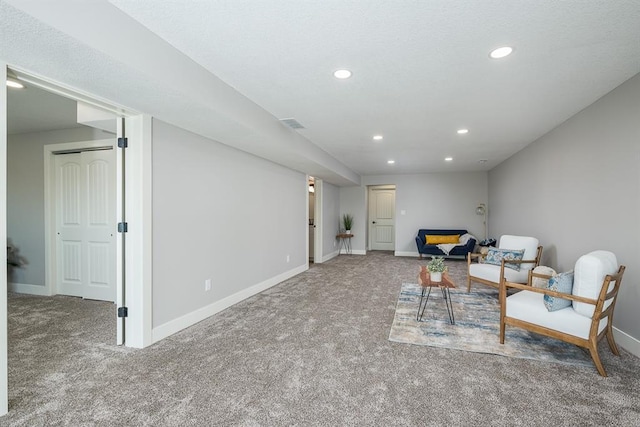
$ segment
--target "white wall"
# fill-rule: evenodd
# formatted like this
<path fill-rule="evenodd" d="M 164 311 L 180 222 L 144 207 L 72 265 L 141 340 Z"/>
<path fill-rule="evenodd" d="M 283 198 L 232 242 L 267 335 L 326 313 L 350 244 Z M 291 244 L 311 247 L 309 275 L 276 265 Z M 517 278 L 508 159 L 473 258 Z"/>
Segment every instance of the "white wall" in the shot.
<path fill-rule="evenodd" d="M 418 229 L 425 228 L 443 229 L 448 228 L 457 228 L 466 229 L 479 239 L 483 238 L 484 230 L 483 217 L 475 214 L 475 209 L 478 203 L 487 203 L 488 195 L 488 177 L 486 172 L 475 172 L 473 173 L 442 173 L 372 176 L 366 176 L 361 179 L 365 186 L 391 184 L 396 185 L 396 255 L 407 256 L 418 256 L 415 240 Z"/>
<path fill-rule="evenodd" d="M 306 254 L 306 244 L 308 204 L 306 196 L 308 187 L 305 175 L 159 121 L 153 120 L 153 311 L 154 342 L 308 268 Z M 212 291 L 205 291 L 205 279 L 212 279 Z"/>
<path fill-rule="evenodd" d="M 489 172 L 490 226 L 496 236 L 507 233 L 537 236 L 544 247 L 543 262 L 562 271 L 572 269 L 579 256 L 596 249 L 611 250 L 617 255 L 618 262 L 627 266 L 616 309 L 614 326 L 640 340 L 640 295 L 638 261 L 640 233 L 640 74 L 632 78 Z"/>
<path fill-rule="evenodd" d="M 366 254 L 366 241 L 367 235 L 366 231 L 367 225 L 367 208 L 366 187 L 358 186 L 342 187 L 339 192 L 340 208 L 340 226 L 342 229 L 342 216 L 346 213 L 353 215 L 354 219 L 352 229 L 352 233 L 354 236 L 351 240 L 352 253 L 361 255 Z"/>
<path fill-rule="evenodd" d="M 7 222 L 8 236 L 20 250 L 20 254 L 28 260 L 28 264 L 22 268 L 14 268 L 12 276 L 8 279 L 14 284 L 14 289 L 29 293 L 29 286 L 15 288 L 15 284 L 39 286 L 45 287 L 45 245 L 44 223 L 45 219 L 44 194 L 44 145 L 51 144 L 114 138 L 114 135 L 87 127 L 34 133 L 8 135 L 7 212 Z"/>
<path fill-rule="evenodd" d="M 336 186 L 323 181 L 322 186 L 322 236 L 323 242 L 322 246 L 323 250 L 323 260 L 325 261 L 337 255 L 339 248 L 336 236 L 340 229 L 340 189 Z"/>

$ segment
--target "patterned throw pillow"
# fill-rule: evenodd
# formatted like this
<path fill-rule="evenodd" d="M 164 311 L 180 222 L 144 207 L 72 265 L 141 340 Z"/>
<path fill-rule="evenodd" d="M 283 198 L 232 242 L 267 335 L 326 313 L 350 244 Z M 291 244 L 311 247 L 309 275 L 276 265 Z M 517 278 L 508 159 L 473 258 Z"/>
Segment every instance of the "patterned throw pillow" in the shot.
<path fill-rule="evenodd" d="M 523 259 L 524 249 L 519 250 L 507 249 L 493 248 L 489 248 L 489 249 L 484 261 L 486 264 L 501 265 L 503 259 L 506 261 L 518 261 Z M 520 271 L 520 264 L 517 264 L 505 262 L 505 267 L 518 271 Z"/>
<path fill-rule="evenodd" d="M 561 273 L 549 279 L 548 288 L 550 290 L 570 294 L 572 293 L 574 277 L 574 272 L 572 271 Z M 548 311 L 556 311 L 571 306 L 572 302 L 571 300 L 544 295 L 544 304 Z"/>

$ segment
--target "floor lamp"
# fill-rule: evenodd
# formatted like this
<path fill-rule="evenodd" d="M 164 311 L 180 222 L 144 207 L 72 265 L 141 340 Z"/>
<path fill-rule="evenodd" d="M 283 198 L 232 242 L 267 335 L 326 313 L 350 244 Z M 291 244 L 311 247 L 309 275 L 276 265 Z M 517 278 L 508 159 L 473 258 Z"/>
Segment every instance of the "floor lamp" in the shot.
<path fill-rule="evenodd" d="M 488 240 L 487 225 L 487 212 L 486 205 L 482 203 L 480 203 L 476 208 L 476 214 L 479 215 L 483 215 L 484 235 L 484 240 Z"/>

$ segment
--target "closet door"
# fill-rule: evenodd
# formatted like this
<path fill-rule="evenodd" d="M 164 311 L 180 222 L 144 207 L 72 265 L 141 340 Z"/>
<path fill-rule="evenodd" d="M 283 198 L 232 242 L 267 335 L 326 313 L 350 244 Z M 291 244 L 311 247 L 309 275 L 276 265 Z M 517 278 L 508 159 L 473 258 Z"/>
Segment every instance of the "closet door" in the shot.
<path fill-rule="evenodd" d="M 116 251 L 115 196 L 115 164 L 114 151 L 110 149 L 69 154 L 58 154 L 55 159 L 56 171 L 56 227 L 57 293 L 97 300 L 115 301 L 115 284 L 116 267 L 115 260 Z"/>

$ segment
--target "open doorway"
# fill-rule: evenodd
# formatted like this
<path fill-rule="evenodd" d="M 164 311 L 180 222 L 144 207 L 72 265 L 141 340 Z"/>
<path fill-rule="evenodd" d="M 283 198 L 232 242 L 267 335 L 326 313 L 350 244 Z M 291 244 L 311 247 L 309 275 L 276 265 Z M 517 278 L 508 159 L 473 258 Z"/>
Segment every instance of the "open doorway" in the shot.
<path fill-rule="evenodd" d="M 308 203 L 309 233 L 308 242 L 309 264 L 313 263 L 318 264 L 323 262 L 322 222 L 322 192 L 323 184 L 322 180 L 311 176 L 307 176 L 308 192 Z"/>
<path fill-rule="evenodd" d="M 57 234 L 56 227 L 50 224 L 50 218 L 65 219 L 70 226 L 78 225 L 80 218 L 89 219 L 89 223 L 95 224 L 101 219 L 108 219 L 111 233 L 115 232 L 116 210 L 116 170 L 114 152 L 116 144 L 116 118 L 112 117 L 109 124 L 104 117 L 100 126 L 97 119 L 85 124 L 82 119 L 91 116 L 77 101 L 26 83 L 20 88 L 7 88 L 7 236 L 20 261 L 7 270 L 8 290 L 17 295 L 36 295 L 42 299 L 58 294 L 75 295 L 60 285 L 60 277 L 72 283 L 75 271 L 83 271 L 83 278 L 91 288 L 91 282 L 102 285 L 103 277 L 110 277 L 113 282 L 117 272 L 114 235 L 100 241 L 92 235 L 87 239 L 87 226 L 77 238 L 67 239 L 68 245 L 55 245 L 55 237 L 49 238 L 48 233 Z M 59 184 L 52 193 L 48 187 L 51 173 L 56 176 L 54 152 L 59 160 L 66 155 L 68 159 L 84 156 L 84 170 L 71 166 L 58 168 L 64 173 L 59 178 L 75 178 L 77 186 L 73 187 L 67 179 L 66 190 L 62 191 Z M 89 298 L 107 300 L 101 305 L 95 303 L 91 306 L 111 314 L 114 321 L 105 323 L 104 327 L 109 330 L 109 343 L 116 344 L 115 283 L 110 283 L 112 288 L 102 293 L 87 294 Z M 96 149 L 97 144 L 105 150 L 101 154 L 87 156 L 81 152 Z M 90 209 L 82 209 L 76 202 L 81 192 L 84 196 L 84 202 Z M 60 273 L 57 278 L 50 275 L 51 263 L 61 260 L 53 270 Z M 76 262 L 70 259 L 64 260 L 63 254 L 76 256 Z M 111 189 L 106 195 L 103 185 L 106 181 Z M 110 256 L 107 261 L 97 255 L 102 253 Z M 13 299 L 10 294 L 8 301 L 10 312 Z M 20 304 L 23 308 L 27 298 L 21 298 Z M 10 333 L 8 346 L 12 348 Z M 48 198 L 55 202 L 49 205 Z M 108 167 L 102 157 L 107 158 Z M 83 265 L 91 266 L 88 271 Z M 59 209 L 66 205 L 67 210 Z"/>
<path fill-rule="evenodd" d="M 308 239 L 309 263 L 314 263 L 315 238 L 315 231 L 316 227 L 315 220 L 315 178 L 310 176 L 308 178 L 308 219 L 309 228 Z"/>
<path fill-rule="evenodd" d="M 118 214 L 117 253 L 116 260 L 117 304 L 95 302 L 108 305 L 107 322 L 97 321 L 100 325 L 110 323 L 115 326 L 115 343 L 111 332 L 108 343 L 124 344 L 129 347 L 142 348 L 152 344 L 151 275 L 151 140 L 152 118 L 111 102 L 98 99 L 69 87 L 16 69 L 12 70 L 5 68 L 0 74 L 3 79 L 17 79 L 28 88 L 40 88 L 67 102 L 76 120 L 69 129 L 67 124 L 58 129 L 49 126 L 58 122 L 58 113 L 63 111 L 65 107 L 44 108 L 52 116 L 34 120 L 36 112 L 44 103 L 38 102 L 21 109 L 6 86 L 0 90 L 0 126 L 3 130 L 0 140 L 4 158 L 0 159 L 0 170 L 24 187 L 8 195 L 3 191 L 1 197 L 4 203 L 0 216 L 19 218 L 25 222 L 38 220 L 41 234 L 44 213 L 44 145 L 68 140 L 63 133 L 81 134 L 74 140 L 94 143 L 96 138 L 114 140 L 114 132 L 100 128 L 99 122 L 104 122 L 104 117 L 97 117 L 84 124 L 77 122 L 78 101 L 110 115 L 112 125 L 115 117 L 118 150 L 116 164 L 116 210 Z M 2 289 L 21 287 L 20 291 L 48 296 L 53 294 L 45 284 L 54 282 L 47 279 L 46 258 L 40 242 L 35 251 L 28 250 L 25 243 L 14 238 L 18 253 L 29 265 L 29 270 L 16 268 L 9 279 L 5 273 L 1 279 Z M 0 356 L 7 355 L 7 293 L 0 301 L 0 331 Z M 7 412 L 7 357 L 0 357 L 0 413 Z M 35 124 L 47 127 L 22 132 L 15 124 L 7 125 L 12 115 L 20 111 Z M 24 149 L 26 157 L 13 156 L 14 141 L 35 138 L 36 143 L 19 146 L 19 151 Z M 28 209 L 22 208 L 23 218 L 11 211 L 17 203 L 23 203 Z M 27 271 L 46 278 L 37 283 L 29 278 Z M 3 220 L 0 229 L 4 237 L 10 237 L 5 226 L 9 222 Z M 70 297 L 86 306 L 94 301 Z M 60 316 L 44 325 L 63 323 Z M 20 222 L 12 220 L 10 234 Z M 135 228 L 127 230 L 128 221 L 137 224 Z M 73 310 L 66 310 L 64 315 L 71 319 Z M 94 323 L 97 318 L 88 316 L 89 322 Z M 73 330 L 72 336 L 78 337 L 78 330 Z M 20 323 L 26 318 L 18 314 Z M 19 342 L 29 342 L 19 338 Z M 12 183 L 8 182 L 10 192 Z"/>
<path fill-rule="evenodd" d="M 66 85 L 33 75 L 24 70 L 8 69 L 6 77 L 16 78 L 28 87 L 39 88 L 73 102 L 76 109 L 76 127 L 100 133 L 99 140 L 105 135 L 113 141 L 114 121 L 118 145 L 116 165 L 116 208 L 118 219 L 116 242 L 116 304 L 112 313 L 117 327 L 116 343 L 141 348 L 153 343 L 152 329 L 151 290 L 152 258 L 151 227 L 151 146 L 152 118 L 138 113 L 126 107 L 88 95 Z M 41 167 L 36 168 L 28 163 L 23 169 L 40 173 L 42 164 L 44 141 L 37 149 Z M 45 284 L 55 282 L 51 268 L 47 268 L 45 275 Z M 20 195 L 31 200 L 41 200 L 43 191 L 38 190 L 36 196 Z M 2 133 L 3 150 L 9 151 L 6 144 L 7 134 Z M 0 316 L 6 317 L 6 305 L 0 304 Z M 45 218 L 45 229 L 54 230 L 53 225 Z M 44 264 L 51 266 L 56 264 L 47 260 L 50 255 L 47 251 Z M 85 136 L 79 139 L 96 143 L 94 139 Z M 36 179 L 39 184 L 45 180 L 41 174 Z M 1 96 L 6 101 L 8 96 L 6 89 Z M 52 131 L 51 137 L 58 136 L 59 131 Z M 45 239 L 53 233 L 45 232 Z M 6 121 L 8 115 L 4 115 L 2 122 Z M 105 122 L 110 127 L 105 132 Z M 129 222 L 136 225 L 128 228 Z M 38 135 L 46 132 L 33 132 Z M 45 295 L 52 295 L 51 290 Z M 46 140 L 51 143 L 52 137 Z M 6 203 L 4 211 L 8 211 Z"/>
<path fill-rule="evenodd" d="M 47 276 L 48 236 L 49 209 L 60 208 L 67 204 L 66 220 L 77 222 L 81 218 L 71 219 L 75 215 L 86 217 L 86 213 L 80 212 L 78 202 L 80 187 L 49 191 L 48 184 L 51 180 L 51 174 L 55 175 L 55 168 L 51 170 L 52 153 L 74 157 L 83 151 L 96 149 L 95 141 L 101 141 L 99 145 L 112 151 L 116 141 L 115 129 L 116 120 L 101 129 L 94 126 L 88 126 L 78 121 L 78 102 L 25 83 L 22 89 L 8 89 L 7 97 L 7 235 L 28 264 L 21 268 L 13 268 L 9 279 L 11 291 L 40 295 L 51 295 L 60 293 L 53 278 Z M 93 191 L 84 191 L 84 198 L 91 197 L 95 217 L 108 215 L 115 227 L 115 191 L 111 191 L 106 206 L 102 188 L 93 187 Z M 68 166 L 66 178 L 75 177 L 84 181 L 107 180 L 111 188 L 115 189 L 115 168 L 113 156 L 109 156 L 113 172 L 108 173 L 103 169 L 92 174 Z M 116 271 L 115 261 L 107 269 Z M 52 195 L 54 203 L 47 203 Z"/>

